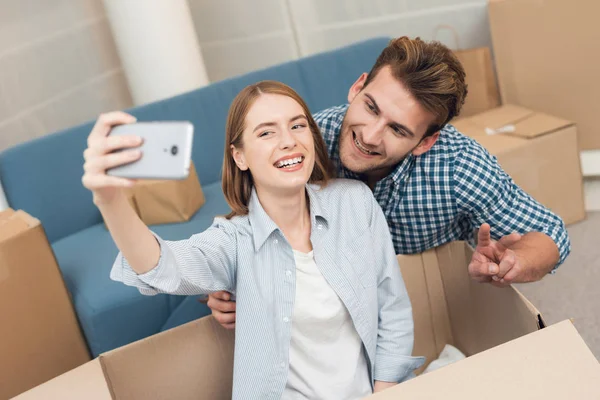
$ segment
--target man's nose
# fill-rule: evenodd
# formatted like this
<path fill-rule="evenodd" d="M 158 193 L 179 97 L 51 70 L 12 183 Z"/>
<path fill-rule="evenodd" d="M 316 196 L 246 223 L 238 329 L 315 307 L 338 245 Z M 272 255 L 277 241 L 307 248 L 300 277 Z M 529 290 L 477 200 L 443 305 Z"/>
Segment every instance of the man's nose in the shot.
<path fill-rule="evenodd" d="M 364 144 L 372 146 L 377 146 L 380 144 L 385 127 L 385 124 L 378 121 L 371 124 L 364 126 L 362 133 L 362 140 Z"/>

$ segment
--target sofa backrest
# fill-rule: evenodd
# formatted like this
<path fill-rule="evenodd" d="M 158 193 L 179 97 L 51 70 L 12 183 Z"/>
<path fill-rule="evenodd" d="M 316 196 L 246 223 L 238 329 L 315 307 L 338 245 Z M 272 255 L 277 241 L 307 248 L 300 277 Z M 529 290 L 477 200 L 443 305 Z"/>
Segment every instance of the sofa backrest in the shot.
<path fill-rule="evenodd" d="M 378 55 L 388 42 L 389 38 L 376 38 L 229 79 L 171 98 L 126 110 L 141 121 L 164 120 L 187 120 L 192 122 L 195 128 L 193 151 L 193 159 L 202 185 L 219 182 L 223 157 L 224 135 L 226 117 L 230 103 L 238 92 L 249 84 L 266 79 L 282 81 L 296 90 L 305 100 L 313 112 L 346 102 L 349 88 L 362 72 L 368 72 Z M 24 210 L 42 221 L 49 239 L 52 242 L 101 222 L 101 216 L 92 202 L 91 193 L 84 188 L 81 183 L 83 160 L 82 156 L 93 121 L 18 145 L 0 153 L 0 179 L 11 207 Z"/>

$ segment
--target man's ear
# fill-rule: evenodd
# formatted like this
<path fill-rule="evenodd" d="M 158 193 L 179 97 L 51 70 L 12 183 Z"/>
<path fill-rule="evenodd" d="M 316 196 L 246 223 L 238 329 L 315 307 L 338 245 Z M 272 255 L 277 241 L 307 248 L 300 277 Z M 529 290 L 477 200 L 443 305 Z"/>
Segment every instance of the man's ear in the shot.
<path fill-rule="evenodd" d="M 232 154 L 232 156 L 236 164 L 240 170 L 244 171 L 248 170 L 248 166 L 247 164 L 242 150 L 237 148 L 233 145 L 230 146 L 230 147 Z"/>
<path fill-rule="evenodd" d="M 356 97 L 359 93 L 364 87 L 364 84 L 368 76 L 368 73 L 363 73 L 355 82 L 351 87 L 349 90 L 348 97 L 348 102 L 351 103 Z"/>
<path fill-rule="evenodd" d="M 415 147 L 411 153 L 415 156 L 419 156 L 425 153 L 431 149 L 438 139 L 440 134 L 440 130 L 432 135 L 431 135 L 421 140 L 421 141 L 417 147 Z"/>

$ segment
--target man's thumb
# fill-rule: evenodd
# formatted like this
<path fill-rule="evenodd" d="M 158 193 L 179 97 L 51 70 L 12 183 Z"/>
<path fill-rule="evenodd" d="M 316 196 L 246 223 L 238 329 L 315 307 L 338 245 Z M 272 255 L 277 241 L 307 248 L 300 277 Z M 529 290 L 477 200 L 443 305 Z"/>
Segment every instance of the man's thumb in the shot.
<path fill-rule="evenodd" d="M 509 248 L 521 240 L 522 236 L 518 233 L 512 233 L 512 234 L 504 236 L 498 241 L 499 244 L 505 248 Z"/>

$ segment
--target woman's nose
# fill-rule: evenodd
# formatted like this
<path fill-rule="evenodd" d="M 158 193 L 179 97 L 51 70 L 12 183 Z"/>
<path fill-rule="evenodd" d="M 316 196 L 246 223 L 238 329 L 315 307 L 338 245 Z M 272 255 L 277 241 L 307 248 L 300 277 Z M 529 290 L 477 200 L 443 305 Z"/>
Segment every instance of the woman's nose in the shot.
<path fill-rule="evenodd" d="M 280 137 L 280 148 L 283 149 L 294 148 L 296 145 L 296 139 L 293 134 L 289 129 L 284 129 Z"/>

